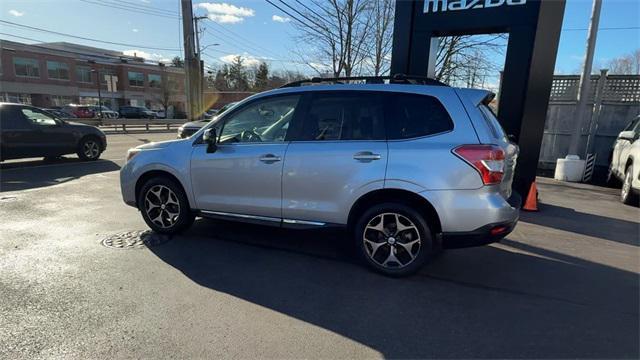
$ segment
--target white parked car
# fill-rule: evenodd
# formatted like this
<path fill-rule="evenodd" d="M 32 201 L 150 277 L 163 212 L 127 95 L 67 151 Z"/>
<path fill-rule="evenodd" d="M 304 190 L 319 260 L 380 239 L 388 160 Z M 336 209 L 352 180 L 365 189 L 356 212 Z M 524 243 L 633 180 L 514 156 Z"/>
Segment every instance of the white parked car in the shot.
<path fill-rule="evenodd" d="M 640 116 L 638 116 L 619 134 L 614 145 L 609 171 L 609 180 L 612 181 L 618 180 L 622 181 L 621 197 L 621 201 L 626 204 L 638 204 L 638 195 L 640 192 L 640 140 L 638 140 L 640 136 Z"/>

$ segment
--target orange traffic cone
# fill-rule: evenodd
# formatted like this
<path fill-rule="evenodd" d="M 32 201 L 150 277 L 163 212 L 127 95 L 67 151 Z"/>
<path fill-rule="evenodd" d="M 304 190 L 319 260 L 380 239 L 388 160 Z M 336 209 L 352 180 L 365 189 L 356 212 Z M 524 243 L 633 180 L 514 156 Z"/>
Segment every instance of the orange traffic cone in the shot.
<path fill-rule="evenodd" d="M 537 195 L 538 195 L 535 180 L 531 185 L 530 189 L 525 202 L 522 208 L 523 210 L 530 211 L 538 211 L 537 202 Z"/>

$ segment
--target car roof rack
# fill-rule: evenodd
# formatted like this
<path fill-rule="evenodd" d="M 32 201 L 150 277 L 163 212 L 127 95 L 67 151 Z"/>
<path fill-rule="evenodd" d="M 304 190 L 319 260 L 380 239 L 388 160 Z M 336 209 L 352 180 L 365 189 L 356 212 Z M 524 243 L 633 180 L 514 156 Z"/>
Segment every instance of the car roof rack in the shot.
<path fill-rule="evenodd" d="M 319 84 L 323 83 L 344 84 L 345 82 L 358 81 L 363 82 L 366 84 L 384 84 L 386 79 L 391 84 L 404 84 L 423 85 L 444 86 L 448 86 L 448 85 L 437 80 L 423 76 L 399 74 L 396 74 L 392 76 L 367 76 L 345 77 L 335 77 L 331 78 L 315 77 L 308 79 L 304 79 L 288 83 L 280 87 L 281 88 L 297 87 L 308 84 Z"/>

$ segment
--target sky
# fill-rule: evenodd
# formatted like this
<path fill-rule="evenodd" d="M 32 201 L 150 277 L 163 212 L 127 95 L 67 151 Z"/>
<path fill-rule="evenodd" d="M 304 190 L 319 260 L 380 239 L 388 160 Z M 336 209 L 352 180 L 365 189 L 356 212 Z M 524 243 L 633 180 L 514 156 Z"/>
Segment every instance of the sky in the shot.
<path fill-rule="evenodd" d="M 121 43 L 125 45 L 111 45 L 85 40 L 75 39 L 35 30 L 20 28 L 0 23 L 0 38 L 27 43 L 63 41 L 122 51 L 155 60 L 165 60 L 177 55 L 182 57 L 182 25 L 177 17 L 180 12 L 180 0 L 0 0 L 0 20 L 26 25 L 92 39 Z M 199 22 L 206 30 L 201 40 L 205 62 L 214 66 L 230 61 L 235 55 L 243 55 L 250 66 L 264 59 L 275 69 L 288 69 L 309 73 L 313 70 L 307 65 L 302 64 L 297 54 L 305 48 L 295 40 L 297 31 L 291 19 L 264 0 L 193 0 L 195 16 L 209 16 Z M 594 68 L 603 66 L 609 60 L 631 52 L 640 47 L 640 0 L 604 0 L 595 56 Z M 562 32 L 556 65 L 556 73 L 578 73 L 584 57 L 587 33 L 592 4 L 591 0 L 567 0 Z M 630 29 L 608 29 L 625 27 Z M 289 4 L 298 5 L 294 0 Z M 131 9 L 141 9 L 137 13 Z"/>

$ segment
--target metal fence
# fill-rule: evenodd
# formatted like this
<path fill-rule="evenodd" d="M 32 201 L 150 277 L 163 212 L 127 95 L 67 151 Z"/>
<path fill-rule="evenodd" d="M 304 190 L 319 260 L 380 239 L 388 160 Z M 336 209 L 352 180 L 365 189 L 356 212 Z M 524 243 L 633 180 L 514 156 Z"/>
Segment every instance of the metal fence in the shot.
<path fill-rule="evenodd" d="M 636 116 L 640 113 L 640 75 L 608 75 L 604 69 L 600 75 L 592 75 L 591 80 L 591 89 L 588 99 L 588 105 L 592 110 L 590 120 L 584 122 L 578 156 L 585 158 L 587 153 L 596 154 L 595 163 L 597 167 L 608 167 L 611 150 L 618 133 Z M 554 76 L 538 168 L 542 170 L 551 170 L 555 168 L 556 159 L 567 156 L 571 135 L 575 126 L 575 114 L 577 106 L 577 96 L 579 85 L 579 75 L 557 75 Z"/>
<path fill-rule="evenodd" d="M 152 130 L 170 130 L 179 126 L 189 121 L 185 119 L 127 119 L 123 118 L 113 119 L 82 119 L 74 118 L 66 120 L 73 122 L 76 122 L 99 127 L 104 130 L 119 131 L 128 132 L 126 131 L 141 130 L 149 131 Z"/>

